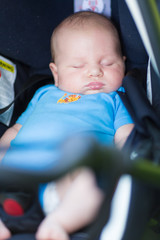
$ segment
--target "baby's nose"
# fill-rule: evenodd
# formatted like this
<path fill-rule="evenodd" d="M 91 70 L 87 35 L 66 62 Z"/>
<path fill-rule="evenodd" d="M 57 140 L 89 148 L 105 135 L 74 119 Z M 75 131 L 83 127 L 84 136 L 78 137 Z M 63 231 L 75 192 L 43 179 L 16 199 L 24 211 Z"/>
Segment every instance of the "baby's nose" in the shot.
<path fill-rule="evenodd" d="M 88 77 L 99 77 L 103 76 L 103 72 L 100 66 L 98 65 L 91 65 L 88 69 Z"/>

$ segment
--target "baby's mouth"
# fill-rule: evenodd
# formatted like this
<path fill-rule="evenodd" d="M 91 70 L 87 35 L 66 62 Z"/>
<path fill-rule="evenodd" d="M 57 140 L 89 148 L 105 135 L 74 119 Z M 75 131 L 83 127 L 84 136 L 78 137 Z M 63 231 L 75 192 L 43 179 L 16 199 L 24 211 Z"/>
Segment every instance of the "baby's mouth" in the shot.
<path fill-rule="evenodd" d="M 87 86 L 89 89 L 94 90 L 99 90 L 105 85 L 103 83 L 99 82 L 90 82 Z"/>

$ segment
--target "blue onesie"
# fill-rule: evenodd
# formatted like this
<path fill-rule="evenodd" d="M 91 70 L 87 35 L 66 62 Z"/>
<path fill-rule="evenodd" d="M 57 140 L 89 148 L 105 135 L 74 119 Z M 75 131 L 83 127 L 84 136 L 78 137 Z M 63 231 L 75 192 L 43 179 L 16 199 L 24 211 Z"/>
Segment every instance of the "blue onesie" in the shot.
<path fill-rule="evenodd" d="M 113 144 L 114 136 L 117 129 L 123 125 L 133 122 L 122 102 L 118 94 L 114 92 L 108 94 L 104 93 L 100 93 L 88 95 L 77 94 L 65 92 L 52 85 L 48 85 L 40 88 L 35 94 L 28 106 L 25 112 L 21 115 L 17 121 L 22 127 L 16 137 L 11 143 L 11 147 L 6 154 L 2 161 L 2 164 L 18 167 L 33 169 L 42 169 L 49 164 L 53 164 L 60 157 L 59 148 L 61 143 L 69 136 L 82 132 L 91 133 L 99 141 L 103 144 L 109 145 Z M 17 153 L 17 146 L 21 146 Z M 26 150 L 28 154 L 23 154 L 24 150 Z M 54 161 L 52 160 L 54 155 Z"/>
<path fill-rule="evenodd" d="M 7 152 L 1 163 L 9 166 L 25 168 L 37 170 L 42 169 L 51 165 L 56 167 L 56 163 L 60 157 L 61 151 L 61 143 L 65 141 L 68 137 L 78 133 L 88 133 L 93 135 L 101 144 L 112 145 L 113 143 L 115 133 L 117 129 L 123 125 L 128 124 L 133 122 L 122 102 L 119 96 L 115 91 L 108 94 L 104 93 L 99 93 L 88 95 L 76 94 L 63 91 L 52 85 L 47 85 L 40 88 L 35 94 L 24 113 L 18 118 L 17 123 L 21 124 L 22 126 L 15 139 L 11 143 L 11 147 Z M 41 191 L 43 192 L 45 188 L 42 187 Z"/>

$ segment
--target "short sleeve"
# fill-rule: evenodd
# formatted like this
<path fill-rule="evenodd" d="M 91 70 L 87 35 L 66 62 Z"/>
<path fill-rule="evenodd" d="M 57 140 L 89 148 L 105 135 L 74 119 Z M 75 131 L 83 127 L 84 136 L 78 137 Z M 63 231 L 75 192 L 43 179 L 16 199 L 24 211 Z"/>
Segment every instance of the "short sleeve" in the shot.
<path fill-rule="evenodd" d="M 133 121 L 127 110 L 118 94 L 116 94 L 115 99 L 115 116 L 114 127 L 116 132 L 117 130 L 117 129 L 124 125 L 133 123 Z"/>

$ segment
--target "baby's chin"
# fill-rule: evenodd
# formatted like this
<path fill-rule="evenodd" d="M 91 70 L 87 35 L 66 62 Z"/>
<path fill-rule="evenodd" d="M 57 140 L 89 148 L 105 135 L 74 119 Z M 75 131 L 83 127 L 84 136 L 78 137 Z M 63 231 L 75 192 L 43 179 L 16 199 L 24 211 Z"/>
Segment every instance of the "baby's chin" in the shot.
<path fill-rule="evenodd" d="M 87 90 L 85 91 L 80 94 L 87 95 L 88 95 L 100 93 L 105 93 L 105 91 L 103 90 Z"/>

